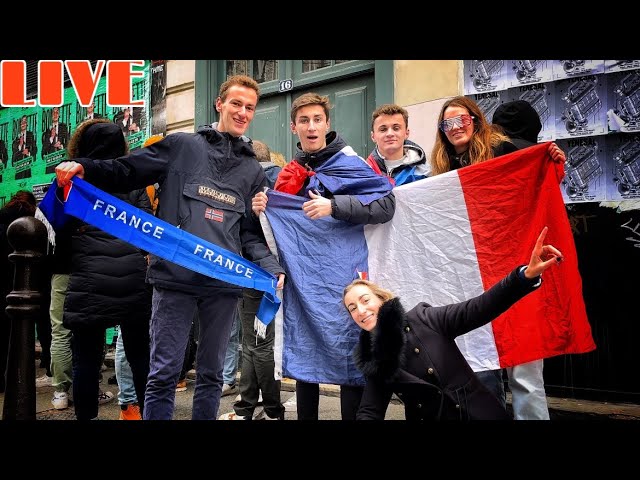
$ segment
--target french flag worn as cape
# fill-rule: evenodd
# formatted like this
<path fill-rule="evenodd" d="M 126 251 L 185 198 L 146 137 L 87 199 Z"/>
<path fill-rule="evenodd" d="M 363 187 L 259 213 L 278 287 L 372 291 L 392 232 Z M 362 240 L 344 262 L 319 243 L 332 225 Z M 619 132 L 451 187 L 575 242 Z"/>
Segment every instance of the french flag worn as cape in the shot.
<path fill-rule="evenodd" d="M 396 293 L 407 310 L 423 301 L 435 306 L 459 302 L 481 294 L 518 266 L 528 264 L 534 244 L 544 226 L 550 227 L 544 243 L 553 245 L 562 252 L 565 261 L 543 273 L 543 286 L 521 300 L 491 323 L 455 339 L 474 371 L 501 368 L 559 355 L 590 352 L 595 347 L 585 309 L 575 247 L 559 184 L 564 173 L 563 166 L 551 161 L 544 143 L 478 164 L 395 188 L 396 210 L 393 220 L 381 225 L 352 225 L 329 217 L 313 221 L 304 215 L 300 205 L 307 199 L 270 191 L 266 214 L 287 279 L 284 291 L 282 324 L 276 331 L 276 365 L 284 377 L 311 382 L 338 384 L 361 384 L 362 377 L 351 361 L 351 352 L 358 339 L 359 330 L 342 304 L 342 291 L 346 285 L 366 272 L 370 280 Z"/>

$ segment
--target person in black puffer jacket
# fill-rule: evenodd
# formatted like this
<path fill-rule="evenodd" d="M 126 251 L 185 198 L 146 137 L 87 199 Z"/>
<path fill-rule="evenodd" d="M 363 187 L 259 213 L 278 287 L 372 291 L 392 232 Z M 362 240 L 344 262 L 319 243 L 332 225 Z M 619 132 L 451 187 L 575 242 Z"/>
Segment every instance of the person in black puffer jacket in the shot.
<path fill-rule="evenodd" d="M 88 420 L 97 417 L 98 411 L 99 376 L 106 328 L 120 325 L 126 354 L 131 366 L 141 412 L 149 366 L 149 323 L 151 312 L 151 291 L 145 281 L 147 266 L 146 253 L 135 247 L 89 224 L 80 223 L 73 232 L 71 242 L 71 271 L 64 306 L 63 325 L 72 331 L 73 377 L 73 393 L 76 417 L 80 420 Z M 85 157 L 94 160 L 105 160 L 126 154 L 128 150 L 126 141 L 119 127 L 106 119 L 94 119 L 80 125 L 69 142 L 68 152 L 70 157 Z M 153 210 L 145 188 L 114 196 L 151 214 Z"/>

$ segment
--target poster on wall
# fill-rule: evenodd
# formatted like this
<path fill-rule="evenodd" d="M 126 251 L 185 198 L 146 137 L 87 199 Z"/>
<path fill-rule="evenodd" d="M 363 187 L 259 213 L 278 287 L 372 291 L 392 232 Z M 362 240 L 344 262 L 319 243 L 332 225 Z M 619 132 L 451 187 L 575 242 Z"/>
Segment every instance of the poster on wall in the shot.
<path fill-rule="evenodd" d="M 42 109 L 41 114 L 41 130 L 42 134 L 41 139 L 41 157 L 42 161 L 38 166 L 37 176 L 42 174 L 41 167 L 44 167 L 44 174 L 54 174 L 56 166 L 67 158 L 66 151 L 71 132 L 71 115 L 72 101 L 66 97 L 62 106 Z M 67 91 L 67 97 L 74 92 Z"/>
<path fill-rule="evenodd" d="M 555 82 L 556 138 L 569 138 L 598 135 L 607 133 L 606 94 L 603 75 L 589 75 Z"/>
<path fill-rule="evenodd" d="M 507 64 L 511 67 L 507 69 L 507 75 L 509 86 L 514 87 L 535 83 L 548 82 L 553 80 L 552 60 L 509 60 Z"/>
<path fill-rule="evenodd" d="M 146 107 L 137 107 L 125 113 L 127 109 L 106 107 L 106 77 L 102 76 L 97 85 L 93 105 L 84 108 L 79 104 L 73 87 L 64 89 L 62 105 L 55 107 L 13 107 L 0 109 L 0 207 L 4 206 L 14 193 L 22 189 L 40 192 L 42 185 L 49 185 L 55 177 L 55 169 L 58 164 L 66 159 L 68 143 L 79 124 L 88 119 L 95 118 L 106 118 L 120 125 L 131 149 L 139 148 L 150 133 L 150 109 Z M 149 105 L 150 83 L 150 62 L 146 61 L 144 67 L 136 67 L 143 72 L 143 76 L 133 78 L 132 93 L 132 100 L 144 99 L 147 106 Z"/>
<path fill-rule="evenodd" d="M 148 127 L 150 123 L 148 118 L 150 110 L 146 107 L 126 107 L 122 108 L 112 107 L 110 117 L 121 129 L 127 141 L 130 151 L 140 148 L 149 135 Z M 132 99 L 137 100 L 146 99 L 146 105 L 150 105 L 148 95 L 150 92 L 149 81 L 145 82 L 141 81 L 133 84 L 132 93 Z M 147 75 L 150 73 L 147 68 Z"/>
<path fill-rule="evenodd" d="M 539 116 L 542 124 L 542 129 L 538 136 L 538 142 L 550 141 L 556 138 L 555 125 L 555 108 L 554 83 L 537 83 L 539 84 L 524 85 L 508 89 L 507 101 L 514 101 L 521 100 L 526 101 L 535 109 Z"/>
<path fill-rule="evenodd" d="M 464 91 L 465 95 L 501 90 L 506 90 L 509 86 L 509 81 L 507 74 L 508 61 L 502 60 L 464 60 Z"/>
<path fill-rule="evenodd" d="M 166 135 L 166 60 L 153 60 L 151 66 L 151 100 L 152 118 L 151 135 Z"/>
<path fill-rule="evenodd" d="M 640 134 L 614 134 L 612 135 L 607 135 L 605 144 L 606 152 L 607 190 L 606 195 L 609 200 L 623 200 L 640 198 Z"/>
<path fill-rule="evenodd" d="M 640 60 L 605 60 L 605 73 L 609 73 L 629 70 L 636 69 L 640 69 Z"/>
<path fill-rule="evenodd" d="M 554 60 L 552 68 L 553 72 L 553 79 L 556 80 L 570 78 L 580 76 L 600 74 L 604 72 L 605 60 Z"/>
<path fill-rule="evenodd" d="M 467 97 L 475 101 L 486 118 L 487 122 L 492 123 L 493 115 L 499 105 L 507 101 L 507 91 L 501 90 L 503 91 L 496 91 L 484 93 L 467 95 Z"/>
<path fill-rule="evenodd" d="M 14 111 L 9 116 L 12 127 L 12 168 L 7 171 L 8 175 L 4 176 L 2 183 L 13 180 L 18 183 L 19 189 L 24 188 L 27 184 L 26 179 L 32 178 L 32 170 L 37 159 L 38 148 L 36 139 L 39 135 L 38 125 L 39 109 L 32 107 L 24 107 L 26 108 L 10 109 Z"/>
<path fill-rule="evenodd" d="M 4 172 L 9 164 L 9 150 L 8 145 L 12 144 L 9 140 L 10 126 L 8 119 L 3 120 L 5 121 L 0 122 L 0 184 L 2 183 L 3 179 Z"/>
<path fill-rule="evenodd" d="M 566 153 L 565 176 L 561 183 L 561 190 L 565 203 L 574 203 L 600 201 L 604 201 L 606 197 L 605 144 L 605 136 L 557 140 L 557 145 Z"/>
<path fill-rule="evenodd" d="M 609 132 L 640 132 L 640 70 L 630 70 L 632 71 L 617 72 L 606 76 L 607 112 L 607 123 Z"/>

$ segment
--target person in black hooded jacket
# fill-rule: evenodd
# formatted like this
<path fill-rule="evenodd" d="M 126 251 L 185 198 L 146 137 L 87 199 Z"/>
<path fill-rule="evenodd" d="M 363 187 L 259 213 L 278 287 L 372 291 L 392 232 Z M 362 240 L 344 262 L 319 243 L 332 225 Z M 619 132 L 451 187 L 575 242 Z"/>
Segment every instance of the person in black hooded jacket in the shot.
<path fill-rule="evenodd" d="M 112 192 L 126 192 L 158 183 L 160 188 L 156 217 L 251 261 L 278 277 L 277 288 L 281 289 L 284 283 L 283 269 L 269 250 L 257 220 L 250 212 L 251 198 L 266 185 L 265 173 L 255 158 L 250 139 L 243 136 L 254 116 L 260 92 L 258 83 L 247 75 L 230 76 L 221 86 L 214 106 L 220 115 L 219 122 L 199 128 L 196 133 L 174 133 L 155 143 L 124 156 L 98 161 L 85 157 L 62 163 L 56 168 L 57 184 L 64 187 L 77 175 L 100 189 Z M 144 419 L 172 420 L 174 411 L 175 391 L 179 378 L 192 321 L 197 308 L 200 323 L 198 343 L 196 384 L 193 402 L 193 419 L 214 420 L 220 403 L 223 361 L 242 287 L 218 280 L 152 255 L 147 274 L 147 281 L 153 285 L 153 311 L 150 331 L 152 340 L 150 372 L 145 393 Z M 214 219 L 206 215 L 214 209 L 220 212 Z"/>
<path fill-rule="evenodd" d="M 509 389 L 512 394 L 512 405 L 515 420 L 550 420 L 544 384 L 543 371 L 544 362 L 542 359 L 506 368 Z M 527 148 L 536 144 L 542 125 L 537 111 L 527 102 L 522 99 L 502 104 L 494 111 L 492 123 L 501 126 L 505 134 L 509 137 L 509 141 L 519 149 Z M 554 161 L 565 162 L 565 153 L 553 142 L 549 150 Z"/>
<path fill-rule="evenodd" d="M 361 329 L 359 343 L 353 354 L 357 366 L 365 374 L 367 381 L 357 415 L 357 420 L 383 420 L 392 394 L 396 393 L 404 403 L 406 420 L 413 421 L 442 420 L 508 420 L 509 416 L 501 403 L 478 379 L 455 343 L 455 338 L 492 321 L 523 297 L 541 286 L 543 271 L 563 260 L 561 252 L 551 245 L 543 245 L 548 228 L 544 227 L 532 251 L 529 264 L 519 266 L 486 292 L 469 300 L 436 308 L 422 301 L 407 312 L 394 294 L 367 280 L 355 280 L 345 288 L 343 295 L 344 304 L 354 321 Z"/>
<path fill-rule="evenodd" d="M 99 382 L 106 328 L 120 325 L 125 351 L 132 369 L 137 393 L 143 400 L 149 366 L 149 321 L 151 314 L 151 293 L 145 282 L 147 264 L 145 252 L 91 225 L 74 219 L 75 224 L 71 239 L 71 270 L 64 304 L 63 325 L 72 331 L 73 394 L 76 417 L 79 421 L 97 418 L 99 401 Z M 74 157 L 84 157 L 99 162 L 126 154 L 128 149 L 126 141 L 119 127 L 107 119 L 94 119 L 82 123 L 73 134 L 68 146 L 69 153 Z M 118 198 L 150 214 L 153 210 L 145 188 L 141 188 L 126 194 L 116 194 Z M 142 412 L 144 407 L 141 400 L 139 404 Z"/>

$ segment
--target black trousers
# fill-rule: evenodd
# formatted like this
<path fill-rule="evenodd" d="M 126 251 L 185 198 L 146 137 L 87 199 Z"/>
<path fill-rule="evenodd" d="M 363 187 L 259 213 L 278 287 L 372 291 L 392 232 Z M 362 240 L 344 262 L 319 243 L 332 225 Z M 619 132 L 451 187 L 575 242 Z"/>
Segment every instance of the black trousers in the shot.
<path fill-rule="evenodd" d="M 319 384 L 296 381 L 296 397 L 298 420 L 318 420 L 319 404 Z M 340 394 L 341 416 L 342 420 L 355 420 L 357 411 L 364 391 L 364 387 L 340 385 Z"/>
<path fill-rule="evenodd" d="M 141 415 L 144 413 L 144 402 L 147 380 L 150 368 L 150 329 L 152 286 L 146 283 L 146 314 L 132 318 L 128 318 L 120 323 L 120 328 L 125 354 L 130 365 Z"/>
<path fill-rule="evenodd" d="M 243 324 L 241 376 L 239 384 L 241 399 L 233 405 L 236 414 L 244 416 L 252 416 L 257 405 L 260 391 L 262 391 L 264 411 L 268 417 L 273 418 L 283 419 L 285 410 L 281 402 L 280 391 L 280 381 L 275 380 L 274 344 L 275 340 L 275 321 L 269 324 L 266 331 L 266 338 L 257 337 L 254 328 L 255 316 L 264 293 L 253 289 L 244 289 L 242 302 L 240 304 L 240 320 Z"/>

